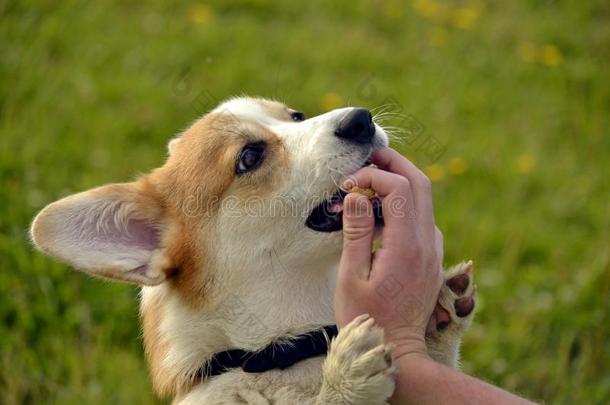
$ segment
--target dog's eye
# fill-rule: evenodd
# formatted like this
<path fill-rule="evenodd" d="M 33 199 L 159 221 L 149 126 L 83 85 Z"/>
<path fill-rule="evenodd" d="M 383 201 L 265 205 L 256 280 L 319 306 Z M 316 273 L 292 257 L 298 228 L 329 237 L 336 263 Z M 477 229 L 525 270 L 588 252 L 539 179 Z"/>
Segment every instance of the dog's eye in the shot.
<path fill-rule="evenodd" d="M 248 144 L 241 149 L 236 166 L 236 174 L 240 175 L 254 170 L 258 168 L 262 163 L 264 159 L 265 155 L 265 143 L 261 142 L 255 143 Z"/>
<path fill-rule="evenodd" d="M 300 122 L 305 120 L 305 115 L 302 113 L 297 111 L 289 113 L 294 122 Z"/>

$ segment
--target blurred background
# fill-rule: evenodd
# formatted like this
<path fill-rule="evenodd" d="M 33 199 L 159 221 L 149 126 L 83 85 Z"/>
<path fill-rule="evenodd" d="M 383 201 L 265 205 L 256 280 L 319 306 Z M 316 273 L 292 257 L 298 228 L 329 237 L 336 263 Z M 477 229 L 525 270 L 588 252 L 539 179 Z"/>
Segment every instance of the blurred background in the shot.
<path fill-rule="evenodd" d="M 235 0 L 171 4 L 161 1 L 0 1 L 0 403 L 106 404 L 155 404 L 141 347 L 136 288 L 91 279 L 32 251 L 26 231 L 34 214 L 46 204 L 71 193 L 110 182 L 126 181 L 163 163 L 167 140 L 225 97 L 244 93 L 280 99 L 311 116 L 339 106 L 360 105 L 379 111 L 396 134 L 394 146 L 421 166 L 433 180 L 437 220 L 445 235 L 447 265 L 469 258 L 475 262 L 479 294 L 477 319 L 462 345 L 464 371 L 536 400 L 552 403 L 606 403 L 610 398 L 610 159 L 610 4 L 606 1 L 513 1 L 499 2 L 443 0 L 307 1 Z"/>

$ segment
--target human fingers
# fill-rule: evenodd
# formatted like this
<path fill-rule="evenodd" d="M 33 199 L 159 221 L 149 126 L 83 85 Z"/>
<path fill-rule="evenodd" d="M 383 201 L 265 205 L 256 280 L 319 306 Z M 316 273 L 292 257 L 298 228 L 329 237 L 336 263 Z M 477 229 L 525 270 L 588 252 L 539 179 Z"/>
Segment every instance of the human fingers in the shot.
<path fill-rule="evenodd" d="M 340 273 L 340 277 L 345 277 L 349 283 L 359 279 L 368 279 L 368 275 L 371 267 L 372 251 L 372 243 L 374 238 L 375 226 L 372 205 L 368 198 L 362 195 L 355 193 L 350 193 L 344 198 L 343 213 L 343 251 L 341 259 Z"/>
<path fill-rule="evenodd" d="M 396 151 L 390 148 L 384 148 L 377 151 L 372 155 L 371 160 L 379 167 L 390 172 L 398 174 L 408 179 L 412 192 L 414 202 L 415 214 L 418 218 L 418 222 L 422 236 L 431 243 L 434 239 L 434 218 L 431 182 L 425 174 L 411 162 Z"/>
<path fill-rule="evenodd" d="M 366 167 L 358 171 L 349 177 L 343 184 L 344 189 L 348 190 L 355 186 L 362 188 L 373 188 L 381 200 L 384 222 L 384 227 L 382 235 L 382 244 L 385 248 L 387 242 L 394 244 L 405 244 L 417 237 L 417 230 L 414 224 L 413 211 L 414 213 L 414 203 L 409 182 L 405 177 L 399 175 L 374 168 Z"/>

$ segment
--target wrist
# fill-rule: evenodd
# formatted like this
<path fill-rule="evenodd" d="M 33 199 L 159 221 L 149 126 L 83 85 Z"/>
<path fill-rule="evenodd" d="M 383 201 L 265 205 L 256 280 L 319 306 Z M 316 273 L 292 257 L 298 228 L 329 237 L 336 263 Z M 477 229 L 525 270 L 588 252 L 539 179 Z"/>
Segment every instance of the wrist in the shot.
<path fill-rule="evenodd" d="M 393 359 L 393 365 L 396 369 L 397 375 L 400 375 L 400 381 L 407 386 L 418 386 L 423 381 L 431 382 L 436 381 L 439 376 L 439 368 L 441 365 L 433 360 L 427 353 L 422 353 L 418 351 L 404 352 L 400 357 Z"/>
<path fill-rule="evenodd" d="M 399 358 L 394 361 L 393 365 L 396 370 L 396 379 L 397 383 L 395 391 L 390 401 L 391 404 L 418 403 L 427 403 L 431 404 L 440 403 L 448 403 L 434 394 L 439 387 L 440 382 L 439 377 L 442 378 L 437 367 L 441 365 L 436 363 L 426 354 L 419 352 L 410 352 L 404 354 Z"/>
<path fill-rule="evenodd" d="M 400 327 L 402 328 L 391 329 L 386 332 L 386 341 L 390 343 L 394 346 L 393 353 L 393 358 L 396 363 L 403 358 L 418 358 L 429 359 L 425 339 L 424 331 L 414 327 Z"/>

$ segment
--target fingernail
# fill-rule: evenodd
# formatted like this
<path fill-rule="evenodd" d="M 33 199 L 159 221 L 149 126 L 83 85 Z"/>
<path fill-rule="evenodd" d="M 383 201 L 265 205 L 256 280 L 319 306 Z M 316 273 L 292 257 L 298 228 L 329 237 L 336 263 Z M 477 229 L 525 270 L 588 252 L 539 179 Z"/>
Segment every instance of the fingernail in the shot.
<path fill-rule="evenodd" d="M 342 184 L 342 188 L 345 190 L 349 190 L 355 186 L 356 184 L 356 183 L 355 179 L 351 178 L 347 178 L 349 179 L 344 180 Z"/>

